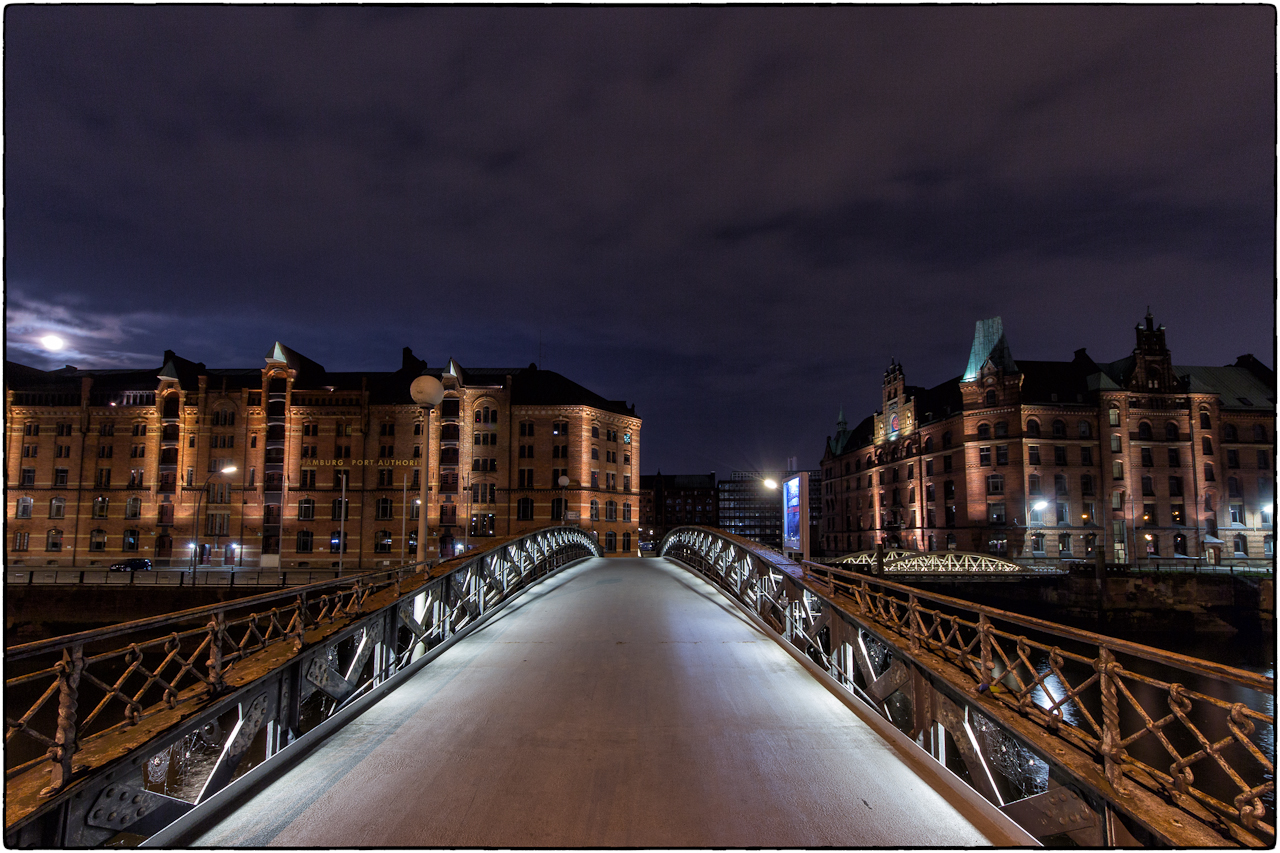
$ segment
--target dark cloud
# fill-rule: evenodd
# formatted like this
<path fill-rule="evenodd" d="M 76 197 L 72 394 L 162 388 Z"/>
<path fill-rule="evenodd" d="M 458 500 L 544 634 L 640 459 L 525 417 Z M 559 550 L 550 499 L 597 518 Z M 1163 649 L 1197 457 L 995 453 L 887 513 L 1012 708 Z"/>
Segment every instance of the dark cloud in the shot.
<path fill-rule="evenodd" d="M 210 364 L 254 364 L 276 338 L 334 368 L 394 368 L 403 344 L 434 362 L 520 365 L 539 358 L 603 394 L 634 401 L 647 422 L 643 468 L 673 471 L 815 461 L 841 404 L 854 422 L 873 409 L 887 358 L 903 361 L 910 382 L 936 384 L 962 372 L 975 320 L 1002 313 L 1016 357 L 1062 359 L 1082 345 L 1099 359 L 1119 358 L 1132 347 L 1132 327 L 1151 304 L 1182 363 L 1225 363 L 1247 349 L 1269 357 L 1273 342 L 1275 18 L 1264 6 L 526 7 L 60 6 L 9 6 L 5 13 L 5 180 L 9 358 L 51 366 L 32 341 L 45 330 L 66 332 L 81 363 L 154 363 L 166 347 Z"/>

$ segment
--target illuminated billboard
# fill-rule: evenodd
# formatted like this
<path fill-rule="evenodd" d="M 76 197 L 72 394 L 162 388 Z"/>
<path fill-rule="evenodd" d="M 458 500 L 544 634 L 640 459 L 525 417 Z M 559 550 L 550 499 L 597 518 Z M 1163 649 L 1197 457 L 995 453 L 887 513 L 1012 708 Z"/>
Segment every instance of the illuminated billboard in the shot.
<path fill-rule="evenodd" d="M 782 543 L 784 552 L 797 552 L 807 559 L 809 526 L 808 519 L 808 473 L 802 472 L 783 482 L 781 490 L 783 506 Z"/>

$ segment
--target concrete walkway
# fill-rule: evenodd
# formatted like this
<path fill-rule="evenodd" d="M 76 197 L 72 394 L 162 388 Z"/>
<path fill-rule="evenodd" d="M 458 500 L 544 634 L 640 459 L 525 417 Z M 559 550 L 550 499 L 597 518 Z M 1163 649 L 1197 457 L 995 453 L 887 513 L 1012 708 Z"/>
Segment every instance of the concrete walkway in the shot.
<path fill-rule="evenodd" d="M 1021 841 L 998 821 L 959 812 L 965 802 L 955 793 L 938 793 L 921 778 L 939 772 L 881 738 L 713 587 L 674 563 L 652 559 L 591 559 L 540 585 L 445 653 L 195 842 L 193 846 L 381 847 L 883 847 L 1009 845 Z"/>

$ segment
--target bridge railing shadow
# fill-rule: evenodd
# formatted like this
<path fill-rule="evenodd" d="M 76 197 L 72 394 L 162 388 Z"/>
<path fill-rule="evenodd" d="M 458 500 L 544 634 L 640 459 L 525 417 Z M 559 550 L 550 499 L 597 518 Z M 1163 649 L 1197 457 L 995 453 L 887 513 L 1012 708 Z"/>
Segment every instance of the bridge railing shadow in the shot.
<path fill-rule="evenodd" d="M 6 844 L 11 847 L 81 847 L 142 840 L 210 799 L 232 782 L 273 759 L 346 709 L 432 657 L 534 584 L 578 560 L 601 554 L 598 543 L 578 527 L 559 526 L 501 539 L 437 565 L 414 563 L 7 648 L 5 652 Z"/>
<path fill-rule="evenodd" d="M 1042 841 L 1094 846 L 1272 846 L 1274 842 L 1274 680 L 1261 675 L 917 589 L 847 568 L 794 562 L 751 541 L 711 528 L 685 527 L 669 532 L 659 551 L 697 571 L 764 620 L 785 639 Z"/>

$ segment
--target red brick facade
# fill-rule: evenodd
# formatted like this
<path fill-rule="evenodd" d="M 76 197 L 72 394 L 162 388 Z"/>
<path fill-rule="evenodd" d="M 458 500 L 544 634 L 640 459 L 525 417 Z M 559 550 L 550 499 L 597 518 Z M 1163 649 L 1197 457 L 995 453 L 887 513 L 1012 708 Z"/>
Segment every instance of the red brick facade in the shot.
<path fill-rule="evenodd" d="M 850 431 L 842 420 L 825 451 L 821 545 L 828 556 L 872 549 L 876 544 L 925 550 L 955 549 L 994 553 L 1022 560 L 1094 559 L 1098 548 L 1111 563 L 1196 561 L 1265 564 L 1274 555 L 1274 373 L 1249 355 L 1221 368 L 1174 366 L 1163 333 L 1150 316 L 1136 329 L 1137 345 L 1128 358 L 1098 365 L 1081 349 L 1071 362 L 1014 362 L 998 320 L 981 322 L 969 368 L 961 378 L 931 389 L 907 387 L 901 365 L 893 364 L 885 374 L 881 410 Z"/>
<path fill-rule="evenodd" d="M 7 563 L 28 566 L 104 566 L 128 557 L 148 557 L 162 565 L 191 566 L 197 521 L 199 548 L 194 560 L 203 566 L 329 567 L 338 563 L 339 532 L 346 534 L 345 568 L 372 568 L 415 555 L 422 460 L 427 459 L 428 558 L 569 518 L 595 533 L 607 554 L 638 554 L 640 419 L 623 402 L 606 400 L 554 373 L 533 368 L 468 370 L 455 363 L 429 370 L 407 350 L 399 372 L 334 373 L 278 344 L 262 369 L 209 369 L 168 352 L 161 370 L 45 372 L 10 363 L 6 403 Z M 424 371 L 441 379 L 446 394 L 424 430 L 423 411 L 409 398 L 409 383 Z M 346 481 L 346 519 L 342 519 L 343 477 Z M 556 482 L 562 471 L 571 483 L 563 488 Z"/>

